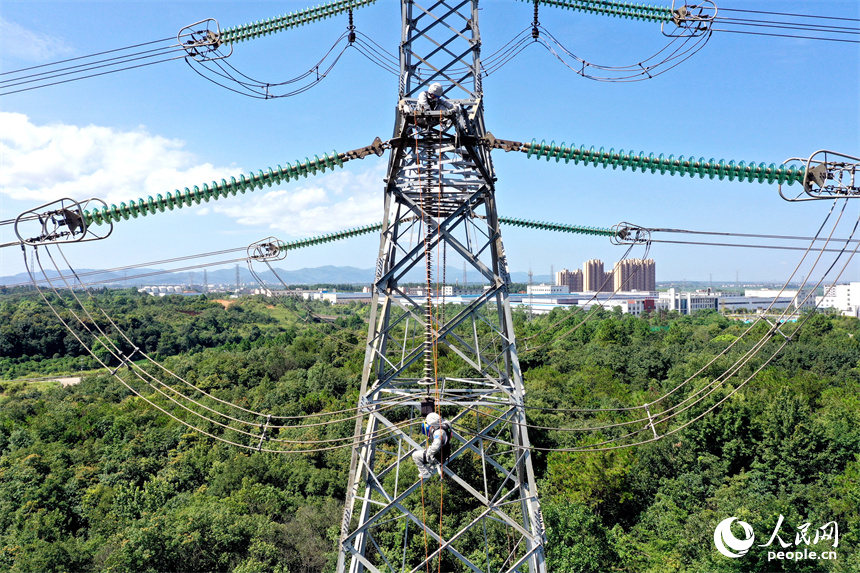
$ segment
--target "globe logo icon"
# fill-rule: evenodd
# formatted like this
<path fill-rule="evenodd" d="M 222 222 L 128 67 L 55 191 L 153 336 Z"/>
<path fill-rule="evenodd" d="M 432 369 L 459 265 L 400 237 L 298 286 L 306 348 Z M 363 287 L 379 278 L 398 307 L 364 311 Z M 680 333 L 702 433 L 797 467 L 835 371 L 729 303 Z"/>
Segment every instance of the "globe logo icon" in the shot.
<path fill-rule="evenodd" d="M 755 541 L 755 536 L 752 528 L 748 523 L 741 521 L 737 522 L 743 530 L 745 537 L 744 539 L 739 539 L 735 537 L 731 530 L 731 524 L 738 519 L 735 517 L 730 517 L 720 522 L 717 526 L 714 532 L 714 542 L 717 549 L 722 555 L 731 558 L 739 558 L 746 554 Z"/>

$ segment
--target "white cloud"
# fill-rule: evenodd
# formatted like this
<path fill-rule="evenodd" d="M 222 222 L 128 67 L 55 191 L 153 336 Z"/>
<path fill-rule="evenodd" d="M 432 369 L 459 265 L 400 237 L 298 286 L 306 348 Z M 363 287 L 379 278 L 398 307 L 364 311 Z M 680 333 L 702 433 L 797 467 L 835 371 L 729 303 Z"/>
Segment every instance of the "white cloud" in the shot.
<path fill-rule="evenodd" d="M 3 38 L 3 48 L 7 56 L 30 62 L 42 62 L 71 54 L 72 50 L 61 38 L 57 38 L 31 31 L 13 22 L 0 18 L 0 34 Z"/>
<path fill-rule="evenodd" d="M 246 198 L 242 205 L 222 203 L 212 205 L 213 209 L 236 219 L 239 224 L 251 226 L 261 226 L 280 231 L 288 236 L 304 237 L 341 230 L 351 227 L 377 222 L 382 217 L 384 162 L 379 162 L 376 167 L 357 173 L 341 171 L 318 177 L 299 187 L 293 187 L 296 183 L 288 184 L 283 188 L 262 192 L 258 190 L 255 194 Z"/>
<path fill-rule="evenodd" d="M 37 204 L 68 197 L 78 200 L 97 197 L 110 204 L 169 193 L 175 189 L 238 175 L 242 169 L 235 166 L 221 167 L 200 161 L 195 155 L 184 150 L 184 141 L 149 134 L 143 126 L 133 131 L 120 131 L 113 128 L 93 125 L 82 127 L 63 124 L 36 125 L 24 114 L 0 112 L 0 195 Z M 197 214 L 219 213 L 236 220 L 239 225 L 273 229 L 289 237 L 305 237 L 375 222 L 382 216 L 384 162 L 377 162 L 376 166 L 359 172 L 339 171 L 248 193 L 241 197 L 225 199 L 192 209 Z"/>
<path fill-rule="evenodd" d="M 194 155 L 184 150 L 184 141 L 151 135 L 142 127 L 132 131 L 119 131 L 113 128 L 90 125 L 83 127 L 63 124 L 35 125 L 24 114 L 0 112 L 0 194 L 11 198 L 44 203 L 65 197 L 79 200 L 94 197 L 115 203 L 149 195 L 164 194 L 178 187 L 209 181 L 237 173 L 238 167 L 219 167 L 199 162 Z"/>

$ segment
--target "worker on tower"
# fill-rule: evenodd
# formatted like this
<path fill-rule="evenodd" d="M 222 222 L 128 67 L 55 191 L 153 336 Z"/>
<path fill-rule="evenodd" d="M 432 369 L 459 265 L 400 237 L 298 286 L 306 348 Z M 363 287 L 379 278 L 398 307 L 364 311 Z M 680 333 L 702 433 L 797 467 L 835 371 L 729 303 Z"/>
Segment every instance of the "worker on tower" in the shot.
<path fill-rule="evenodd" d="M 438 111 L 452 109 L 454 106 L 443 97 L 443 89 L 440 83 L 434 83 L 429 86 L 427 91 L 421 93 L 417 101 L 417 110 L 419 113 L 429 111 Z"/>
<path fill-rule="evenodd" d="M 438 413 L 429 413 L 421 427 L 421 433 L 427 435 L 432 441 L 431 445 L 425 450 L 419 448 L 413 452 L 412 457 L 419 471 L 419 475 L 422 480 L 432 477 L 431 467 L 438 464 L 437 470 L 441 479 L 443 472 L 443 467 L 450 455 L 450 445 L 452 433 L 450 423 L 442 418 Z"/>

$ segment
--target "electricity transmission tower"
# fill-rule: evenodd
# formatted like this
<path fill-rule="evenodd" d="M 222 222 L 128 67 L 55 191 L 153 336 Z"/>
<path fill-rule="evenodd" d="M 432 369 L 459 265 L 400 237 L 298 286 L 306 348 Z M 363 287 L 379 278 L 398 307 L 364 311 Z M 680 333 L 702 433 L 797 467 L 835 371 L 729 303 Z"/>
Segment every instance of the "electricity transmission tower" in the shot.
<path fill-rule="evenodd" d="M 444 571 L 546 571 L 544 555 L 545 533 L 536 489 L 524 408 L 524 393 L 508 296 L 509 274 L 496 210 L 494 176 L 483 118 L 478 0 L 447 0 L 420 6 L 410 0 L 402 0 L 399 102 L 386 180 L 384 211 L 359 404 L 359 410 L 339 545 L 338 572 L 422 571 L 429 567 Z M 410 453 L 423 445 L 415 423 L 419 408 L 438 411 L 454 425 L 452 452 L 442 480 L 419 480 Z M 484 292 L 454 312 L 445 308 L 445 265 L 461 261 L 480 275 Z M 434 82 L 442 83 L 451 108 L 425 112 L 417 109 L 416 98 Z M 401 287 L 407 274 L 418 270 L 427 282 L 421 290 Z M 444 515 L 444 495 L 456 491 L 460 514 Z"/>
<path fill-rule="evenodd" d="M 401 0 L 402 36 L 399 59 L 399 98 L 393 137 L 346 153 L 328 155 L 179 191 L 108 206 L 104 201 L 62 199 L 27 211 L 0 226 L 14 223 L 17 239 L 0 247 L 83 242 L 108 238 L 115 222 L 243 193 L 343 166 L 344 162 L 391 150 L 385 186 L 384 213 L 337 564 L 338 573 L 446 571 L 545 573 L 545 538 L 524 411 L 524 393 L 508 294 L 510 281 L 496 206 L 491 147 L 577 164 L 733 180 L 779 183 L 782 198 L 792 201 L 860 197 L 857 174 L 860 158 L 820 149 L 804 161 L 803 167 L 728 162 L 561 145 L 499 140 L 486 131 L 483 115 L 478 0 L 433 0 L 426 9 L 413 0 Z M 533 41 L 542 37 L 537 16 L 538 3 L 658 23 L 665 35 L 699 42 L 660 61 L 616 68 L 593 66 L 579 59 L 583 77 L 615 81 L 651 78 L 659 66 L 674 67 L 705 44 L 717 13 L 714 5 L 658 7 L 608 0 L 534 0 Z M 146 51 L 163 55 L 162 49 L 184 51 L 188 62 L 203 65 L 230 56 L 233 44 L 349 12 L 348 43 L 357 42 L 351 11 L 377 0 L 335 0 L 321 6 L 226 30 L 210 18 L 179 30 L 178 44 Z M 409 455 L 423 443 L 415 424 L 430 410 L 441 414 L 453 423 L 452 453 L 441 480 L 419 480 Z M 242 431 L 253 440 L 209 433 L 149 403 L 196 431 L 236 447 L 283 454 L 335 451 L 340 445 L 309 450 L 302 447 L 319 441 L 278 439 L 281 449 L 262 449 L 272 415 L 244 410 L 265 420 L 260 436 Z M 611 236 L 615 244 L 650 244 L 651 231 L 692 232 L 618 224 L 615 231 L 510 219 L 506 222 L 530 228 Z M 286 250 L 354 236 L 380 227 L 374 225 L 287 243 L 270 238 L 248 247 L 248 261 L 268 261 L 286 254 Z M 470 269 L 484 290 L 455 309 L 446 308 L 448 262 L 463 265 L 463 288 Z M 443 84 L 448 105 L 431 112 L 417 106 L 417 96 L 435 82 Z M 133 371 L 133 360 L 114 344 L 99 327 L 100 338 L 75 314 L 79 324 L 117 360 Z M 269 86 L 235 80 L 248 95 L 270 98 Z M 98 66 L 126 65 L 139 59 L 138 54 L 118 56 L 113 55 Z M 690 421 L 658 437 L 648 404 L 644 405 L 655 440 L 684 428 Z M 416 271 L 425 278 L 421 289 L 404 287 Z M 101 364 L 144 401 L 150 402 L 106 364 Z M 797 195 L 783 195 L 782 184 L 802 186 Z M 29 270 L 42 264 L 32 249 Z M 590 75 L 585 66 L 607 73 L 603 78 Z M 215 420 L 182 406 L 210 425 Z M 516 42 L 501 60 L 519 54 Z M 235 266 L 236 293 L 241 290 L 239 266 Z M 57 70 L 37 81 L 50 83 Z"/>

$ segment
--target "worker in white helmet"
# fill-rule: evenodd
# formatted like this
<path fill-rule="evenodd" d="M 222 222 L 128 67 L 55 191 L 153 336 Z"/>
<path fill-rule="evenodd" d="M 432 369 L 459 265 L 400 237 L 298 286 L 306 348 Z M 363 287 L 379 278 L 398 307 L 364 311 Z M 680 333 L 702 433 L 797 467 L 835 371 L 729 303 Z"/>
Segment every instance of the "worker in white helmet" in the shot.
<path fill-rule="evenodd" d="M 433 443 L 425 450 L 420 448 L 415 450 L 412 455 L 414 461 L 419 471 L 419 475 L 422 480 L 432 477 L 431 467 L 438 465 L 438 472 L 441 478 L 444 464 L 450 455 L 451 427 L 449 422 L 436 413 L 429 413 L 421 427 L 421 433 L 425 434 Z"/>
<path fill-rule="evenodd" d="M 444 109 L 452 109 L 454 106 L 443 97 L 444 92 L 441 84 L 434 83 L 429 86 L 428 90 L 420 94 L 417 103 L 417 112 L 436 111 L 440 111 Z"/>

